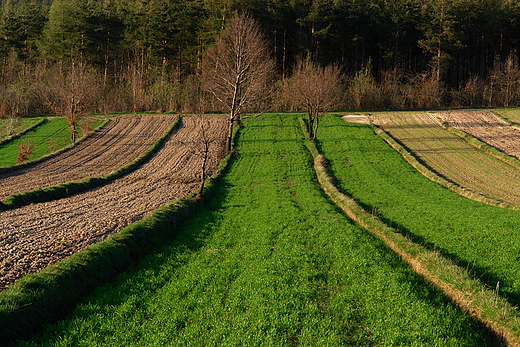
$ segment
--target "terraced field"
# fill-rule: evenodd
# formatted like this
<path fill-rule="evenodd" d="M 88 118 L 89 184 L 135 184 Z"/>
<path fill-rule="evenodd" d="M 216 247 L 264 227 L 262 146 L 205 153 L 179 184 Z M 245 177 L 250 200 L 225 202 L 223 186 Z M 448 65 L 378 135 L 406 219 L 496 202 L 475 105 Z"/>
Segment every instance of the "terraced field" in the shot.
<path fill-rule="evenodd" d="M 144 152 L 163 135 L 174 122 L 177 117 L 168 115 L 158 116 L 136 116 L 120 116 L 112 118 L 107 125 L 100 129 L 83 141 L 68 150 L 35 165 L 0 174 L 0 200 L 6 199 L 10 195 L 38 188 L 42 188 L 66 182 L 80 181 L 89 177 L 103 177 L 120 167 L 131 162 Z"/>
<path fill-rule="evenodd" d="M 186 195 L 197 188 L 202 158 L 200 154 L 200 117 L 183 117 L 181 128 L 169 138 L 164 146 L 153 158 L 138 169 L 118 180 L 97 189 L 59 200 L 31 205 L 8 211 L 0 212 L 0 288 L 8 285 L 25 274 L 35 272 L 46 266 L 72 254 L 88 245 L 98 242 L 164 204 Z M 210 158 L 208 162 L 208 171 L 214 170 L 224 152 L 227 121 L 225 116 L 206 117 L 210 124 L 208 130 L 215 138 L 210 147 Z M 172 118 L 157 118 L 165 129 L 171 124 Z M 134 147 L 135 137 L 131 139 L 122 149 Z M 97 166 L 103 166 L 100 161 Z M 163 133 L 158 131 L 157 136 Z"/>
<path fill-rule="evenodd" d="M 455 135 L 447 131 L 433 114 L 424 112 L 420 113 L 384 113 L 373 116 L 373 122 L 379 126 L 404 145 L 419 159 L 436 172 L 451 181 L 469 190 L 488 197 L 516 205 L 520 205 L 520 170 L 477 149 Z M 456 113 L 435 114 L 453 121 L 454 126 L 473 124 L 473 129 L 478 124 L 486 124 L 479 119 L 473 119 L 466 115 L 465 122 L 455 122 L 453 117 Z M 507 135 L 497 131 L 511 128 L 497 122 L 500 120 L 496 117 L 496 123 L 491 122 L 495 128 L 495 134 L 488 137 L 488 140 L 494 138 L 498 139 L 494 144 L 502 143 L 501 137 L 507 138 Z M 511 137 L 507 142 L 512 143 Z"/>

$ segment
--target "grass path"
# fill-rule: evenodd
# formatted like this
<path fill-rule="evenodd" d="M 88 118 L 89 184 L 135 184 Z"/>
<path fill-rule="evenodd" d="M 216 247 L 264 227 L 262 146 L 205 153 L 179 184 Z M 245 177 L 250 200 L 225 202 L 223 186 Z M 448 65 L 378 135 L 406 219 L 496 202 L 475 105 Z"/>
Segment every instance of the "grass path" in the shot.
<path fill-rule="evenodd" d="M 487 331 L 455 307 L 414 273 L 378 241 L 353 224 L 324 197 L 315 179 L 310 156 L 303 144 L 298 121 L 293 115 L 263 117 L 246 121 L 239 139 L 239 153 L 214 200 L 182 229 L 179 239 L 148 258 L 132 271 L 120 276 L 113 284 L 101 288 L 76 309 L 70 318 L 48 329 L 41 339 L 20 343 L 19 346 L 344 346 L 495 346 L 497 341 L 490 341 Z"/>

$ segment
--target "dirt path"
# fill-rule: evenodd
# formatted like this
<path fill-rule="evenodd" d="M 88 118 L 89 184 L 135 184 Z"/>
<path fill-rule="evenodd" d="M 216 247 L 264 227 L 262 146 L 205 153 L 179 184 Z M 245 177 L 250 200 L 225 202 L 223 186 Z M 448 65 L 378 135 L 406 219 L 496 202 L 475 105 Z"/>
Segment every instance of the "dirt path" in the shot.
<path fill-rule="evenodd" d="M 67 198 L 49 202 L 31 205 L 12 210 L 0 212 L 0 288 L 4 288 L 26 273 L 33 273 L 74 253 L 89 245 L 99 242 L 150 212 L 167 203 L 186 195 L 197 188 L 198 180 L 202 157 L 196 153 L 200 152 L 200 119 L 196 117 L 184 117 L 181 128 L 170 137 L 163 148 L 148 162 L 134 172 L 103 187 Z M 226 116 L 212 116 L 207 118 L 210 122 L 208 133 L 215 136 L 215 141 L 211 145 L 210 159 L 208 163 L 210 171 L 215 170 L 224 152 L 227 120 Z"/>
<path fill-rule="evenodd" d="M 112 118 L 106 126 L 99 130 L 77 145 L 57 156 L 41 162 L 31 167 L 21 169 L 0 175 L 0 201 L 12 194 L 19 193 L 37 188 L 41 188 L 67 182 L 80 181 L 90 177 L 104 177 L 116 169 L 133 161 L 143 153 L 166 132 L 175 120 L 177 116 L 163 115 L 161 116 L 121 116 Z"/>
<path fill-rule="evenodd" d="M 446 111 L 434 113 L 433 115 L 442 119 L 447 122 L 452 126 L 461 130 L 514 157 L 520 158 L 520 129 L 504 121 L 489 111 Z"/>

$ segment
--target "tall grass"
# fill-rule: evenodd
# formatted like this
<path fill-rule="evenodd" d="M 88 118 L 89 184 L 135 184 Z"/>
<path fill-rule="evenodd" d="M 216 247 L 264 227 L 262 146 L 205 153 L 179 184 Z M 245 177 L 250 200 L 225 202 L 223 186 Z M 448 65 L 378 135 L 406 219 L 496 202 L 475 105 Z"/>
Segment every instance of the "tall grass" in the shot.
<path fill-rule="evenodd" d="M 180 230 L 177 240 L 165 246 L 109 285 L 102 287 L 78 306 L 71 317 L 57 325 L 48 327 L 45 335 L 32 341 L 20 342 L 18 346 L 89 346 L 98 345 L 121 346 L 223 346 L 236 345 L 267 346 L 361 346 L 374 345 L 397 346 L 476 346 L 496 345 L 485 329 L 451 304 L 446 298 L 426 283 L 380 242 L 353 224 L 324 197 L 315 179 L 311 158 L 304 146 L 297 118 L 291 115 L 269 116 L 246 120 L 238 141 L 238 154 L 230 171 L 216 188 L 214 199 Z"/>
<path fill-rule="evenodd" d="M 499 288 L 499 293 L 516 305 L 520 302 L 520 266 L 517 261 L 520 250 L 520 238 L 518 238 L 518 228 L 520 224 L 520 212 L 490 206 L 464 198 L 425 178 L 414 169 L 396 152 L 372 131 L 369 126 L 344 122 L 338 117 L 329 115 L 322 120 L 323 129 L 319 141 L 322 152 L 330 162 L 330 168 L 341 190 L 352 196 L 363 205 L 366 210 L 377 214 L 389 225 L 397 228 L 417 242 L 435 250 L 473 272 L 475 276 L 492 288 Z"/>

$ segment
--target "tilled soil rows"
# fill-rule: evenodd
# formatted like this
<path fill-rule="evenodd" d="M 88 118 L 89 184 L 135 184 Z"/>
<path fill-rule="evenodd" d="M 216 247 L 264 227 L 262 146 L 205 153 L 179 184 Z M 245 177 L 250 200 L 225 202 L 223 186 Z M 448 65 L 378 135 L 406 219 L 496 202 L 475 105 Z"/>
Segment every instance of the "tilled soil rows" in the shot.
<path fill-rule="evenodd" d="M 23 275 L 36 272 L 47 266 L 73 254 L 89 245 L 99 242 L 165 204 L 188 194 L 198 187 L 202 162 L 202 145 L 200 133 L 201 118 L 196 116 L 183 117 L 180 129 L 170 136 L 162 149 L 149 161 L 133 172 L 102 187 L 80 194 L 59 200 L 31 205 L 12 210 L 0 212 L 0 288 L 5 288 Z M 226 116 L 207 116 L 206 120 L 205 131 L 213 137 L 207 168 L 210 173 L 214 171 L 225 152 L 227 121 Z"/>
<path fill-rule="evenodd" d="M 514 157 L 520 158 L 520 129 L 504 121 L 489 111 L 458 111 L 445 111 L 434 113 L 434 115 L 442 119 L 452 126 L 461 130 Z"/>
<path fill-rule="evenodd" d="M 41 162 L 33 166 L 6 173 L 0 175 L 0 201 L 13 194 L 39 188 L 47 187 L 61 183 L 83 180 L 89 177 L 104 177 L 116 169 L 129 163 L 137 158 L 149 148 L 168 130 L 175 120 L 175 116 L 163 115 L 159 116 L 120 116 L 112 118 L 108 124 L 69 150 Z"/>

